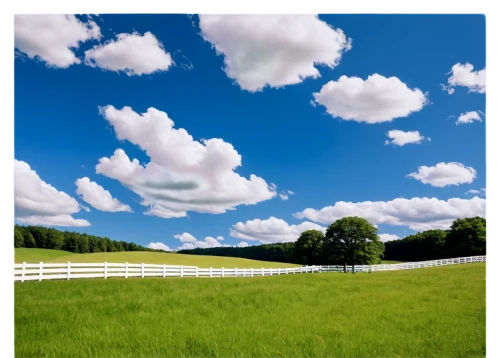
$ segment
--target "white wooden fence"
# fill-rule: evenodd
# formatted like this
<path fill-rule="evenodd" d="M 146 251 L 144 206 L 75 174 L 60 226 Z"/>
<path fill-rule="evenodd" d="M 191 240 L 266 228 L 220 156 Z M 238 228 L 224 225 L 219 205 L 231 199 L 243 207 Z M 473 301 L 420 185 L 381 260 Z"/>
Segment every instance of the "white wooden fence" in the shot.
<path fill-rule="evenodd" d="M 36 281 L 59 279 L 94 278 L 125 277 L 206 277 L 210 278 L 219 277 L 246 277 L 329 272 L 343 272 L 343 266 L 324 265 L 316 266 L 306 266 L 290 268 L 201 268 L 194 266 L 151 264 L 113 263 L 106 262 L 102 263 L 27 263 L 14 264 L 14 281 Z M 355 265 L 354 272 L 369 272 L 412 269 L 455 264 L 461 264 L 487 261 L 485 256 L 467 257 L 396 264 L 368 265 Z M 347 271 L 352 273 L 352 266 L 347 266 Z"/>

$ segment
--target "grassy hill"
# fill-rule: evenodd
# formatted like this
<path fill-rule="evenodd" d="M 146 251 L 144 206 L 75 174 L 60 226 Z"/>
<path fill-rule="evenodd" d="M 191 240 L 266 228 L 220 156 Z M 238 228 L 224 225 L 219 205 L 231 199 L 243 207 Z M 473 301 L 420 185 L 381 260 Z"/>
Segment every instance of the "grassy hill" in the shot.
<path fill-rule="evenodd" d="M 400 271 L 351 274 L 331 273 L 245 278 L 203 279 L 187 278 L 87 279 L 15 283 L 15 355 L 26 357 L 286 357 L 484 357 L 486 349 L 486 279 L 484 263 Z"/>
<path fill-rule="evenodd" d="M 44 262 L 57 263 L 61 262 L 88 263 L 98 263 L 105 262 L 122 263 L 126 262 L 133 263 L 164 264 L 206 267 L 249 268 L 280 268 L 301 266 L 294 264 L 262 261 L 231 257 L 211 256 L 177 254 L 157 252 L 142 251 L 77 254 L 60 250 L 56 250 L 25 248 L 15 248 L 15 262 L 18 263 L 26 262 L 31 263 Z"/>

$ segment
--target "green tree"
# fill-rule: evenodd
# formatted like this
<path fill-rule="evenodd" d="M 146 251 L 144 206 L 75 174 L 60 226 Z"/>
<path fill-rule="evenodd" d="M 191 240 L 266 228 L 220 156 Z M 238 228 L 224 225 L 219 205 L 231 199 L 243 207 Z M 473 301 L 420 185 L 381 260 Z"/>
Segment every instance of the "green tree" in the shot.
<path fill-rule="evenodd" d="M 14 235 L 14 247 L 17 248 L 24 247 L 24 238 L 21 231 L 16 227 L 15 226 Z"/>
<path fill-rule="evenodd" d="M 309 265 L 321 264 L 322 254 L 322 247 L 325 237 L 322 231 L 316 230 L 307 230 L 302 233 L 295 243 L 293 256 L 296 261 L 302 264 Z"/>
<path fill-rule="evenodd" d="M 109 252 L 117 252 L 117 249 L 113 240 L 107 239 L 107 246 L 106 251 Z"/>
<path fill-rule="evenodd" d="M 79 236 L 78 245 L 80 254 L 81 253 L 89 253 L 89 240 L 88 236 L 89 235 L 83 234 Z"/>
<path fill-rule="evenodd" d="M 36 248 L 37 246 L 34 238 L 32 234 L 31 233 L 26 231 L 24 235 L 24 247 L 29 248 Z"/>
<path fill-rule="evenodd" d="M 446 246 L 449 257 L 457 257 L 481 255 L 486 255 L 486 219 L 481 217 L 471 217 L 473 218 L 456 219 L 453 223 L 450 231 L 446 237 Z"/>
<path fill-rule="evenodd" d="M 347 264 L 352 264 L 354 269 L 354 264 L 373 264 L 379 262 L 383 255 L 384 247 L 377 234 L 377 228 L 363 218 L 357 217 L 345 217 L 336 221 L 328 227 L 325 235 L 324 252 L 324 256 L 328 263 L 339 263 L 344 265 L 344 272 L 347 272 Z"/>
<path fill-rule="evenodd" d="M 64 244 L 61 249 L 68 251 L 76 253 L 80 253 L 78 245 L 78 234 L 77 234 L 73 232 L 65 232 L 64 235 Z"/>
<path fill-rule="evenodd" d="M 62 246 L 64 242 L 64 237 L 63 233 L 57 230 L 53 229 L 49 229 L 49 231 L 46 238 L 45 244 L 45 248 L 52 249 L 57 249 L 55 250 L 61 249 Z"/>
<path fill-rule="evenodd" d="M 29 226 L 25 228 L 31 233 L 34 238 L 36 243 L 36 247 L 41 248 L 46 248 L 46 241 L 48 233 L 47 228 L 42 227 L 38 226 Z"/>
<path fill-rule="evenodd" d="M 100 238 L 98 243 L 98 247 L 101 253 L 102 252 L 107 252 L 107 240 L 110 240 L 105 238 Z"/>

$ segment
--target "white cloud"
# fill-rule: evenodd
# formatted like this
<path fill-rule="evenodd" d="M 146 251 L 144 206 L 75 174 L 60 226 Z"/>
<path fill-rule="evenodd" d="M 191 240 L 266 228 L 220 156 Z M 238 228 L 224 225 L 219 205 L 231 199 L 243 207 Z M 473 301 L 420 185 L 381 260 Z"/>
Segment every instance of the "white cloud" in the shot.
<path fill-rule="evenodd" d="M 157 243 L 152 242 L 148 244 L 147 247 L 148 248 L 159 250 L 168 251 L 172 251 L 168 246 L 160 242 L 155 242 Z"/>
<path fill-rule="evenodd" d="M 258 91 L 268 86 L 277 88 L 302 82 L 306 77 L 316 78 L 321 76 L 315 65 L 325 65 L 331 68 L 337 66 L 343 53 L 351 48 L 351 40 L 347 38 L 341 29 L 334 29 L 328 24 L 322 21 L 315 15 L 199 15 L 200 21 L 201 34 L 204 39 L 212 44 L 218 54 L 224 56 L 224 70 L 229 78 L 234 79 L 242 89 L 252 92 Z"/>
<path fill-rule="evenodd" d="M 456 122 L 456 125 L 473 123 L 474 119 L 480 122 L 482 121 L 480 114 L 484 114 L 480 111 L 471 111 L 469 112 L 463 113 L 461 114 Z"/>
<path fill-rule="evenodd" d="M 181 235 L 174 235 L 175 238 L 179 240 L 183 243 L 181 246 L 177 247 L 177 250 L 190 250 L 198 248 L 205 249 L 216 247 L 245 247 L 249 245 L 245 242 L 241 242 L 236 245 L 221 244 L 219 241 L 225 240 L 222 236 L 217 236 L 217 239 L 210 236 L 205 237 L 204 241 L 199 240 L 189 233 L 186 232 Z"/>
<path fill-rule="evenodd" d="M 78 64 L 82 61 L 75 56 L 73 49 L 78 49 L 80 43 L 92 39 L 99 39 L 101 36 L 99 27 L 94 21 L 82 22 L 77 19 L 74 15 L 59 15 L 15 15 L 15 47 L 21 52 L 25 54 L 32 59 L 37 58 L 46 62 L 48 66 L 63 68 L 67 68 L 73 64 Z"/>
<path fill-rule="evenodd" d="M 197 141 L 184 129 L 175 129 L 173 121 L 165 113 L 150 107 L 147 112 L 140 115 L 127 106 L 120 110 L 109 105 L 100 109 L 102 115 L 113 126 L 118 140 L 127 140 L 144 150 L 151 160 L 143 167 L 136 158 L 132 162 L 122 149 L 117 149 L 110 158 L 101 158 L 96 168 L 96 172 L 117 180 L 143 198 L 142 205 L 150 207 L 146 214 L 167 218 L 187 216 L 187 211 L 217 214 L 232 210 L 239 205 L 250 205 L 276 197 L 276 191 L 267 184 L 265 180 L 253 174 L 247 179 L 236 173 L 235 169 L 241 166 L 241 155 L 228 143 L 219 138 Z"/>
<path fill-rule="evenodd" d="M 465 166 L 461 163 L 453 162 L 447 163 L 441 162 L 432 167 L 422 166 L 418 167 L 418 172 L 414 172 L 407 175 L 407 176 L 420 181 L 425 184 L 429 184 L 435 187 L 444 187 L 450 185 L 458 185 L 468 183 L 472 183 L 476 177 L 476 171 L 474 168 Z"/>
<path fill-rule="evenodd" d="M 279 192 L 279 196 L 281 200 L 288 200 L 289 198 L 289 196 L 284 192 L 280 193 Z"/>
<path fill-rule="evenodd" d="M 448 229 L 454 219 L 477 216 L 485 217 L 486 211 L 486 200 L 478 197 L 469 199 L 451 198 L 446 201 L 435 198 L 418 198 L 416 197 L 411 199 L 399 198 L 386 202 L 382 201 L 374 202 L 370 201 L 362 202 L 338 202 L 334 205 L 317 210 L 309 208 L 294 215 L 300 219 L 306 218 L 312 221 L 326 224 L 330 224 L 341 218 L 348 216 L 357 216 L 365 218 L 373 224 L 399 226 L 405 226 L 416 231 L 435 229 Z"/>
<path fill-rule="evenodd" d="M 368 77 L 366 81 L 358 77 L 341 76 L 337 81 L 330 81 L 321 88 L 320 92 L 313 94 L 316 102 L 326 107 L 328 113 L 333 117 L 338 117 L 344 120 L 353 120 L 359 122 L 365 122 L 370 124 L 391 121 L 396 118 L 406 117 L 412 113 L 420 111 L 428 102 L 427 95 L 417 88 L 412 89 L 395 77 L 387 78 L 376 73 Z"/>
<path fill-rule="evenodd" d="M 123 211 L 128 212 L 132 212 L 132 209 L 127 205 L 122 203 L 117 199 L 112 197 L 111 193 L 95 182 L 91 181 L 88 177 L 84 177 L 76 180 L 75 184 L 77 187 L 76 193 L 80 195 L 81 199 L 88 203 L 93 207 L 99 210 L 107 212 L 118 212 Z"/>
<path fill-rule="evenodd" d="M 125 34 L 127 33 L 118 34 L 116 40 L 108 42 L 102 45 L 98 45 L 89 50 L 85 51 L 85 63 L 90 66 L 117 72 L 122 71 L 129 75 L 136 75 L 151 74 L 160 71 L 167 71 L 170 66 L 174 64 L 171 55 L 165 51 L 162 45 L 154 35 L 150 32 L 146 32 L 142 37 L 139 33 Z"/>
<path fill-rule="evenodd" d="M 295 195 L 295 193 L 293 191 L 289 190 L 287 190 L 287 193 L 290 195 Z"/>
<path fill-rule="evenodd" d="M 87 220 L 81 219 L 75 219 L 71 215 L 80 211 L 80 204 L 73 198 L 43 181 L 37 174 L 25 161 L 14 160 L 14 175 L 15 191 L 14 195 L 15 207 L 15 219 L 22 223 L 32 225 L 67 226 L 88 226 L 91 224 Z"/>
<path fill-rule="evenodd" d="M 454 87 L 459 86 L 463 86 L 468 88 L 469 92 L 486 93 L 486 76 L 485 69 L 478 71 L 473 71 L 474 67 L 471 63 L 467 63 L 464 65 L 458 63 L 453 66 L 451 71 L 447 74 L 452 73 L 452 75 L 448 79 L 448 86 L 442 85 L 443 90 L 447 90 L 449 94 L 454 94 Z"/>
<path fill-rule="evenodd" d="M 89 212 L 91 211 L 89 207 L 88 209 L 88 207 L 81 204 L 80 205 L 80 206 L 84 211 Z"/>
<path fill-rule="evenodd" d="M 481 190 L 477 190 L 471 189 L 473 190 L 468 190 L 465 194 L 475 195 L 486 196 L 486 189 L 484 188 L 479 189 Z"/>
<path fill-rule="evenodd" d="M 249 245 L 247 242 L 243 241 L 239 242 L 236 246 L 237 247 L 248 247 Z"/>
<path fill-rule="evenodd" d="M 274 217 L 264 220 L 257 219 L 245 221 L 245 223 L 239 222 L 233 226 L 233 229 L 230 229 L 230 236 L 241 239 L 259 241 L 263 243 L 286 242 L 292 242 L 297 240 L 302 232 L 309 230 L 317 230 L 325 232 L 325 228 L 317 224 L 310 222 L 303 222 L 297 225 L 290 225 L 282 219 L 278 219 Z"/>
<path fill-rule="evenodd" d="M 380 234 L 378 235 L 381 241 L 384 242 L 396 240 L 399 240 L 400 238 L 400 237 L 394 234 L 387 234 L 383 233 L 385 234 Z"/>
<path fill-rule="evenodd" d="M 174 238 L 178 239 L 182 242 L 187 243 L 192 242 L 196 242 L 197 240 L 195 237 L 190 234 L 186 232 L 182 234 L 178 234 L 174 235 Z"/>
<path fill-rule="evenodd" d="M 430 138 L 425 137 L 420 135 L 419 131 L 411 131 L 405 132 L 401 130 L 391 130 L 386 133 L 387 136 L 392 139 L 392 141 L 386 140 L 385 144 L 393 144 L 398 146 L 402 146 L 406 144 L 414 143 L 415 144 L 419 144 L 423 141 L 426 140 L 430 141 Z"/>
<path fill-rule="evenodd" d="M 443 91 L 447 91 L 450 95 L 454 93 L 455 89 L 452 87 L 444 85 L 445 84 L 440 84 L 441 87 Z"/>

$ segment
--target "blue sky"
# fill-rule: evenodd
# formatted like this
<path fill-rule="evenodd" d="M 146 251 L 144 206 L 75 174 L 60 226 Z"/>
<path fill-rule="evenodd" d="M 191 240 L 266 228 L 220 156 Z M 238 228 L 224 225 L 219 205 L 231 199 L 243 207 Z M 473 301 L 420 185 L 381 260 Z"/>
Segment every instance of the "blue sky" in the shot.
<path fill-rule="evenodd" d="M 163 243 L 173 250 L 183 244 L 205 245 L 173 236 L 187 232 L 203 243 L 206 237 L 224 237 L 220 244 L 235 245 L 243 241 L 251 245 L 267 242 L 288 241 L 300 230 L 327 225 L 343 214 L 364 216 L 379 227 L 379 233 L 403 237 L 421 229 L 444 228 L 456 217 L 485 215 L 486 162 L 485 153 L 485 89 L 475 72 L 485 69 L 485 17 L 476 15 L 324 15 L 307 20 L 284 21 L 281 27 L 250 26 L 245 29 L 245 21 L 207 21 L 202 35 L 198 16 L 174 15 L 103 15 L 78 18 L 80 22 L 100 31 L 99 39 L 91 38 L 70 49 L 81 62 L 64 67 L 47 54 L 54 49 L 39 28 L 51 28 L 51 19 L 36 22 L 31 18 L 16 20 L 15 99 L 15 159 L 27 163 L 42 181 L 65 193 L 91 210 L 75 209 L 60 213 L 88 221 L 90 226 L 56 227 L 143 244 Z M 141 164 L 150 162 L 149 155 L 129 140 L 117 140 L 116 127 L 98 108 L 107 104 L 119 111 L 126 105 L 139 115 L 152 107 L 167 114 L 177 129 L 183 128 L 196 140 L 219 138 L 232 145 L 241 157 L 241 164 L 234 172 L 247 179 L 253 174 L 278 187 L 260 195 L 248 192 L 246 202 L 258 197 L 256 205 L 234 204 L 235 209 L 216 214 L 187 210 L 187 216 L 167 218 L 144 214 L 148 209 L 140 195 L 108 175 L 96 173 L 96 166 L 103 157 L 110 158 L 118 147 L 131 159 L 137 158 Z M 32 214 L 39 219 L 55 214 L 59 199 L 28 190 L 25 180 L 15 172 L 16 223 L 25 223 Z M 114 57 L 103 50 L 100 64 L 89 66 L 84 63 L 85 52 L 96 46 L 106 47 L 119 34 L 142 36 L 149 31 L 163 46 L 163 54 L 149 54 L 131 45 Z M 98 210 L 77 194 L 75 180 L 87 176 L 134 212 L 114 212 Z M 340 81 L 341 77 L 366 79 L 374 73 L 384 77 L 358 98 L 345 87 L 339 87 L 336 93 L 326 93 L 324 101 L 310 103 L 327 83 Z M 385 143 L 391 130 L 416 131 L 427 139 L 401 146 Z M 151 66 L 156 55 L 165 62 L 166 53 L 176 63 L 168 68 L 138 75 L 142 60 Z M 273 85 L 280 80 L 286 81 L 300 69 L 314 66 L 321 76 L 311 76 L 283 86 Z M 459 115 L 474 111 L 481 120 L 456 125 Z M 337 44 L 322 38 L 340 39 L 331 28 L 319 26 L 319 21 L 342 31 L 347 41 Z M 267 71 L 258 61 L 281 61 L 274 71 Z M 201 172 L 181 172 L 175 176 L 196 181 Z M 313 59 L 332 57 L 335 65 L 314 64 Z M 452 94 L 442 88 L 453 75 L 456 79 Z M 253 50 L 240 64 L 234 54 L 248 49 Z M 239 74 L 243 69 L 251 74 L 251 85 L 245 84 Z M 370 113 L 383 113 L 380 122 L 371 124 Z M 247 88 L 256 83 L 256 77 L 266 86 L 256 91 Z M 357 120 L 348 120 L 342 109 L 345 104 Z M 417 199 L 400 205 L 391 202 L 396 198 Z M 423 94 L 424 101 L 416 106 L 416 88 Z M 283 190 L 296 193 L 283 200 L 278 196 Z M 140 139 L 152 150 L 156 150 L 145 134 Z M 327 114 L 328 102 L 340 115 Z M 395 76 L 406 88 L 387 81 Z M 409 113 L 388 119 L 395 110 Z M 109 66 L 121 66 L 131 74 L 121 70 L 109 70 Z M 163 173 L 168 176 L 169 165 L 167 156 Z M 26 202 L 38 201 L 37 205 L 28 209 Z M 274 199 L 261 199 L 274 191 Z M 418 173 L 418 179 L 407 177 L 409 173 Z M 224 184 L 213 190 L 229 190 Z M 232 74 L 225 59 L 234 65 Z M 292 32 L 303 27 L 303 35 Z M 341 48 L 337 54 L 329 46 Z M 473 65 L 473 70 L 465 69 L 465 64 Z M 213 47 L 219 45 L 219 55 Z"/>

